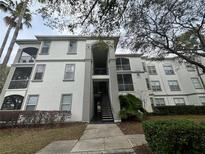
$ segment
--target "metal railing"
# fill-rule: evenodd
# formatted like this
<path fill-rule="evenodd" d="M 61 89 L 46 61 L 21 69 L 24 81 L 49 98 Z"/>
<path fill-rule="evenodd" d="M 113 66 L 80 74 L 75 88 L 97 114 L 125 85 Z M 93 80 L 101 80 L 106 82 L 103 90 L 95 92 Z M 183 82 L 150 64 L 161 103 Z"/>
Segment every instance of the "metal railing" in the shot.
<path fill-rule="evenodd" d="M 133 84 L 118 84 L 119 91 L 133 91 L 134 89 Z"/>
<path fill-rule="evenodd" d="M 27 88 L 28 82 L 30 80 L 11 80 L 10 84 L 9 85 L 9 89 L 22 89 Z"/>
<path fill-rule="evenodd" d="M 94 75 L 108 75 L 108 71 L 107 70 L 109 69 L 105 68 L 95 68 L 94 71 Z"/>
<path fill-rule="evenodd" d="M 21 56 L 19 60 L 19 63 L 34 63 L 35 62 L 35 58 L 31 56 Z"/>

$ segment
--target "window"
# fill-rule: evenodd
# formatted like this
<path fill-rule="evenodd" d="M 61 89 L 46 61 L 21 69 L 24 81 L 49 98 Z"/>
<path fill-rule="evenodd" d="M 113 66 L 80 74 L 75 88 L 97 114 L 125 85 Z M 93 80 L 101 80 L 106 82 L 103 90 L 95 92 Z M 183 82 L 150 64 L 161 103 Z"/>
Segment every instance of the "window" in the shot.
<path fill-rule="evenodd" d="M 77 53 L 77 41 L 70 41 L 69 44 L 68 54 L 71 53 Z"/>
<path fill-rule="evenodd" d="M 9 85 L 8 89 L 22 89 L 27 88 L 27 87 L 30 77 L 32 71 L 32 67 L 17 67 L 15 70 L 15 71 Z"/>
<path fill-rule="evenodd" d="M 202 105 L 205 105 L 205 96 L 200 96 L 199 98 Z"/>
<path fill-rule="evenodd" d="M 117 75 L 118 81 L 118 85 L 119 91 L 133 91 L 134 90 L 133 86 L 132 75 L 130 74 L 119 74 Z"/>
<path fill-rule="evenodd" d="M 192 72 L 196 70 L 196 67 L 194 65 L 187 63 L 185 65 L 187 69 L 188 72 Z"/>
<path fill-rule="evenodd" d="M 184 98 L 174 98 L 174 101 L 176 105 L 185 105 L 185 101 Z"/>
<path fill-rule="evenodd" d="M 202 89 L 202 86 L 198 78 L 191 78 L 193 84 L 195 89 Z"/>
<path fill-rule="evenodd" d="M 144 79 L 146 80 L 147 89 L 150 90 L 151 89 L 149 79 L 148 78 Z"/>
<path fill-rule="evenodd" d="M 146 66 L 145 62 L 142 62 L 142 66 L 145 73 L 146 71 L 147 73 Z"/>
<path fill-rule="evenodd" d="M 153 81 L 149 82 L 151 83 L 152 90 L 155 91 L 161 91 L 161 89 L 160 82 L 158 81 Z"/>
<path fill-rule="evenodd" d="M 116 64 L 117 70 L 130 70 L 130 66 L 129 59 L 127 58 L 117 58 L 116 60 Z"/>
<path fill-rule="evenodd" d="M 164 106 L 165 105 L 165 101 L 164 98 L 155 98 L 155 105 L 158 106 Z"/>
<path fill-rule="evenodd" d="M 44 44 L 43 45 L 41 50 L 41 54 L 46 55 L 49 53 L 50 41 L 46 41 L 42 43 Z"/>
<path fill-rule="evenodd" d="M 147 66 L 149 74 L 152 75 L 157 75 L 157 72 L 155 66 Z"/>
<path fill-rule="evenodd" d="M 36 95 L 30 95 L 29 94 L 28 99 L 26 106 L 26 110 L 32 111 L 35 110 L 38 100 L 38 97 L 40 96 Z"/>
<path fill-rule="evenodd" d="M 71 111 L 72 99 L 72 94 L 64 94 L 66 95 L 62 95 L 61 104 L 61 110 L 64 111 Z"/>
<path fill-rule="evenodd" d="M 171 91 L 180 91 L 180 88 L 177 80 L 169 80 L 168 83 Z"/>
<path fill-rule="evenodd" d="M 164 66 L 164 70 L 166 75 L 174 75 L 174 71 L 172 66 L 170 65 L 166 65 L 168 66 Z"/>
<path fill-rule="evenodd" d="M 75 64 L 66 64 L 65 70 L 64 79 L 65 80 L 71 81 L 74 80 L 75 66 Z"/>
<path fill-rule="evenodd" d="M 45 71 L 45 64 L 38 64 L 36 67 L 35 75 L 34 76 L 34 80 L 38 81 L 39 79 L 39 81 L 43 80 L 43 76 Z"/>

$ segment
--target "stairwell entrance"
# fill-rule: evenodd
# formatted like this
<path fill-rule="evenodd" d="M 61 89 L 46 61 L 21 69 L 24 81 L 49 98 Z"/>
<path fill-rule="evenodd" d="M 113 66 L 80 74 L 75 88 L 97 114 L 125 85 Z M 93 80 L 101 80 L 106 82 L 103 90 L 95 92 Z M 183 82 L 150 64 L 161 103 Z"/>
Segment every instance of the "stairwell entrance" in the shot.
<path fill-rule="evenodd" d="M 109 96 L 109 81 L 93 81 L 94 97 L 94 113 L 93 122 L 112 122 L 114 121 L 113 118 L 111 106 Z"/>

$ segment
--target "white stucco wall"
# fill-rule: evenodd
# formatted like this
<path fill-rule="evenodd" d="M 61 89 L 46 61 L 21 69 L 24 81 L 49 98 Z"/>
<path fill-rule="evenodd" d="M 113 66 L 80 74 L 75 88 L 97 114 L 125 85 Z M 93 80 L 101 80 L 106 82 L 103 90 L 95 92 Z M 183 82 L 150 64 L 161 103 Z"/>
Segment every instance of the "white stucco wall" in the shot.
<path fill-rule="evenodd" d="M 88 90 L 90 92 L 89 99 L 86 98 L 90 114 L 86 120 L 89 121 L 93 114 L 93 106 L 92 83 L 93 79 L 101 79 L 105 78 L 110 81 L 110 98 L 113 103 L 112 105 L 115 109 L 115 118 L 119 118 L 117 116 L 119 108 L 119 104 L 118 94 L 122 94 L 131 93 L 142 99 L 144 107 L 149 111 L 152 111 L 151 102 L 150 98 L 164 98 L 166 105 L 175 105 L 173 98 L 184 98 L 187 105 L 201 105 L 199 98 L 199 96 L 205 96 L 205 92 L 204 89 L 195 89 L 191 80 L 192 77 L 198 77 L 197 72 L 188 72 L 184 64 L 179 64 L 176 60 L 170 59 L 162 61 L 150 61 L 139 56 L 141 55 L 119 55 L 115 56 L 114 52 L 113 41 L 107 41 L 110 48 L 108 61 L 109 75 L 105 76 L 92 76 L 92 68 L 89 72 L 90 77 L 86 78 L 85 76 L 86 66 L 92 66 L 92 54 L 88 55 L 86 49 L 90 44 L 90 48 L 94 44 L 98 42 L 97 40 L 81 40 L 77 41 L 77 54 L 67 54 L 69 45 L 69 40 L 65 41 L 51 41 L 48 55 L 41 55 L 40 52 L 42 44 L 21 44 L 19 50 L 9 75 L 6 86 L 8 86 L 14 71 L 16 67 L 29 66 L 28 64 L 18 64 L 18 59 L 22 48 L 33 47 L 40 48 L 34 65 L 29 65 L 33 68 L 30 81 L 27 89 L 22 89 L 18 90 L 5 88 L 0 98 L 0 102 L 5 97 L 14 94 L 25 96 L 22 108 L 24 110 L 27 101 L 28 95 L 39 95 L 37 110 L 59 110 L 61 101 L 62 94 L 72 94 L 72 105 L 71 112 L 72 114 L 71 121 L 83 121 L 83 114 L 86 114 L 87 109 L 83 112 L 84 98 L 89 96 L 84 92 Z M 125 57 L 129 58 L 131 70 L 123 72 L 131 73 L 134 87 L 134 91 L 118 92 L 117 81 L 117 76 L 115 62 L 115 57 Z M 36 64 L 45 64 L 46 66 L 42 82 L 32 82 L 35 70 Z M 75 64 L 75 74 L 74 81 L 63 81 L 66 64 Z M 159 79 L 162 91 L 156 92 L 147 89 L 146 80 L 147 77 L 150 81 Z M 142 62 L 145 62 L 146 66 L 155 66 L 157 71 L 157 75 L 150 75 L 143 70 Z M 179 91 L 170 91 L 168 80 L 177 80 L 181 90 Z M 173 66 L 175 74 L 173 75 L 166 75 L 163 66 L 168 64 Z M 84 87 L 87 79 L 89 79 L 90 87 Z"/>

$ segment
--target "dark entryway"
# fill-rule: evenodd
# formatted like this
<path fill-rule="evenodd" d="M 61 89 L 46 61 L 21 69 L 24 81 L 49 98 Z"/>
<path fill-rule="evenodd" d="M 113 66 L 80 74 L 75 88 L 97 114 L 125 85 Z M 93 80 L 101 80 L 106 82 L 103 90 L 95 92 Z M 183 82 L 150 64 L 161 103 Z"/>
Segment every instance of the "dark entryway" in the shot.
<path fill-rule="evenodd" d="M 113 117 L 111 108 L 110 104 L 109 95 L 109 86 L 108 81 L 95 81 L 93 82 L 94 96 L 94 114 L 93 121 L 96 122 L 113 122 Z"/>

